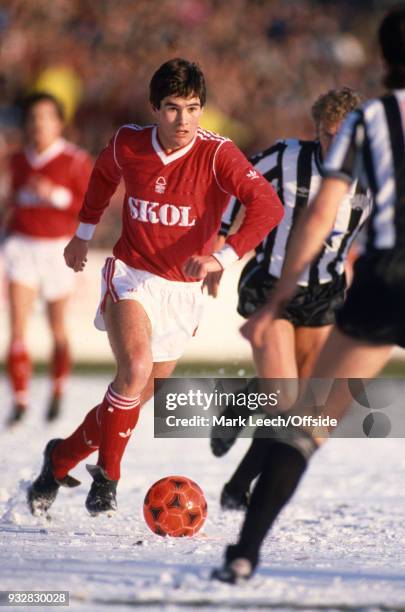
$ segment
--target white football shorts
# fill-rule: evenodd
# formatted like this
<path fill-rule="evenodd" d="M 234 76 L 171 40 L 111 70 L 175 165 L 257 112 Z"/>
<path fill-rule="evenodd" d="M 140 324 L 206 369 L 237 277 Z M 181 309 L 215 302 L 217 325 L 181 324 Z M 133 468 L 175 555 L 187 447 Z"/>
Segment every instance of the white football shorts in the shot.
<path fill-rule="evenodd" d="M 38 291 L 45 301 L 52 302 L 63 298 L 71 294 L 74 284 L 74 271 L 67 267 L 62 254 L 69 239 L 68 237 L 58 238 L 35 238 L 20 234 L 14 234 L 7 238 L 3 246 L 4 263 L 6 276 L 11 281 L 21 284 Z"/>
<path fill-rule="evenodd" d="M 135 269 L 129 266 L 122 261 L 113 257 L 108 257 L 102 271 L 101 298 L 94 323 L 97 329 L 105 331 L 105 324 L 103 314 L 106 300 L 109 295 L 114 303 L 123 300 L 134 300 L 140 303 L 143 307 L 150 320 L 152 329 L 152 343 L 151 347 L 154 362 L 159 362 L 175 360 L 181 357 L 189 341 L 197 329 L 203 312 L 204 300 L 201 281 L 197 282 L 185 282 L 171 281 L 147 271 Z"/>

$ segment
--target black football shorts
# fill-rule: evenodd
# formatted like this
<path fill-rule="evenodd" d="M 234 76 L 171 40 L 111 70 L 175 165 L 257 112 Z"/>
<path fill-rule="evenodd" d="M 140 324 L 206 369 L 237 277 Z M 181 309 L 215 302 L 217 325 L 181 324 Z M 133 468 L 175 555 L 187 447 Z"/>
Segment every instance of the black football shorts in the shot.
<path fill-rule="evenodd" d="M 346 335 L 378 345 L 390 344 L 405 347 L 405 249 L 395 251 L 389 250 L 379 250 L 362 256 L 355 262 L 353 283 L 348 290 L 345 304 L 336 312 L 336 319 L 337 327 Z"/>
<path fill-rule="evenodd" d="M 279 318 L 285 319 L 291 322 L 294 327 L 319 327 L 335 323 L 335 310 L 343 304 L 345 291 L 345 279 L 343 275 L 330 283 L 316 284 L 306 287 L 300 286 L 292 299 L 284 309 Z M 239 298 L 237 310 L 243 317 L 248 318 L 259 308 L 264 305 L 267 301 L 271 301 L 271 294 L 275 289 L 278 279 L 272 276 L 253 258 L 243 269 L 239 282 L 238 288 Z"/>

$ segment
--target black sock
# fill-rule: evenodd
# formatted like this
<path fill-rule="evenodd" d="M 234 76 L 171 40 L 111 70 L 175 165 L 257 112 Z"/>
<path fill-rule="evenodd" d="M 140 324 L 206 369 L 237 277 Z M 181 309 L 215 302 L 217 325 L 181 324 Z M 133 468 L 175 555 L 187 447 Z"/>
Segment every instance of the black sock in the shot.
<path fill-rule="evenodd" d="M 261 412 L 257 408 L 254 410 L 249 407 L 249 402 L 248 400 L 249 394 L 257 393 L 258 387 L 257 378 L 253 378 L 246 382 L 245 386 L 238 389 L 233 392 L 234 396 L 238 400 L 234 403 L 229 403 L 224 410 L 221 411 L 221 415 L 223 415 L 227 418 L 233 418 L 238 417 L 245 418 L 258 411 Z M 246 397 L 242 403 L 241 401 L 241 396 Z"/>
<path fill-rule="evenodd" d="M 306 468 L 307 462 L 298 450 L 288 445 L 270 440 L 266 440 L 269 445 L 267 456 L 264 461 L 262 471 L 254 489 L 240 534 L 238 544 L 227 548 L 227 560 L 239 557 L 249 558 L 254 568 L 257 564 L 261 546 L 270 528 L 281 510 L 292 496 Z"/>
<path fill-rule="evenodd" d="M 268 453 L 271 440 L 263 438 L 254 437 L 250 446 L 231 478 L 226 485 L 228 492 L 238 498 L 248 491 L 252 482 L 259 474 L 262 470 L 263 463 Z"/>

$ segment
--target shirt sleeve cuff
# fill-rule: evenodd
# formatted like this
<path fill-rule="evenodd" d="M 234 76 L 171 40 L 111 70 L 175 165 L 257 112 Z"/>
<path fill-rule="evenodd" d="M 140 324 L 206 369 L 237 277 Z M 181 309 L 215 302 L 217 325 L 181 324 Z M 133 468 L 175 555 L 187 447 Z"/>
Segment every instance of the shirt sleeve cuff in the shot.
<path fill-rule="evenodd" d="M 87 223 L 82 223 L 81 221 L 75 235 L 79 238 L 85 241 L 90 241 L 92 238 L 94 234 L 96 227 L 96 225 Z"/>
<path fill-rule="evenodd" d="M 72 200 L 72 193 L 65 187 L 60 186 L 54 188 L 51 193 L 50 200 L 52 204 L 55 208 L 61 209 L 65 209 L 71 204 Z"/>
<path fill-rule="evenodd" d="M 239 260 L 239 256 L 231 245 L 226 245 L 218 251 L 211 255 L 219 262 L 223 269 L 234 263 Z"/>

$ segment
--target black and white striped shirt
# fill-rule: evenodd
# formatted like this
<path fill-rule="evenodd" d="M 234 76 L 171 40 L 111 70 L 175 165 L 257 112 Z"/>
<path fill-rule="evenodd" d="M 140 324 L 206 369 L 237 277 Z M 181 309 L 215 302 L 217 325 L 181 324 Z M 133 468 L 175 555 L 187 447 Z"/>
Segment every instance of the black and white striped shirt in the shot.
<path fill-rule="evenodd" d="M 280 277 L 291 230 L 296 222 L 299 212 L 312 202 L 319 189 L 323 174 L 320 145 L 319 141 L 303 141 L 292 139 L 278 142 L 273 146 L 251 160 L 255 168 L 259 171 L 272 183 L 284 205 L 285 212 L 283 220 L 265 239 L 256 249 L 256 259 L 259 265 L 263 266 L 271 276 Z M 302 286 L 330 282 L 344 273 L 344 263 L 349 249 L 359 229 L 371 212 L 371 197 L 357 182 L 353 185 L 339 208 L 335 224 L 320 253 L 314 262 L 304 270 L 298 284 Z M 239 201 L 232 197 L 223 216 L 220 231 L 220 235 L 227 235 L 241 205 Z"/>
<path fill-rule="evenodd" d="M 344 179 L 352 183 L 356 178 L 369 187 L 374 197 L 375 204 L 367 228 L 366 250 L 379 249 L 388 249 L 405 246 L 405 140 L 404 136 L 405 114 L 405 90 L 397 90 L 386 96 L 368 101 L 348 116 L 335 140 L 325 163 L 325 175 Z"/>

